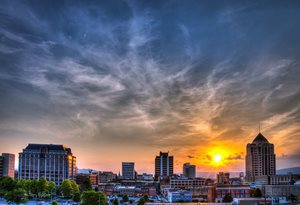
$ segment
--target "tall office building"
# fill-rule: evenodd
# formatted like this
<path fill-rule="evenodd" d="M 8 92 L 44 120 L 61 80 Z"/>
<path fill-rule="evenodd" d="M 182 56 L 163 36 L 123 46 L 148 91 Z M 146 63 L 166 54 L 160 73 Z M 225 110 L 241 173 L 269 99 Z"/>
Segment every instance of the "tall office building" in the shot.
<path fill-rule="evenodd" d="M 13 154 L 6 153 L 2 153 L 2 156 L 0 156 L 0 177 L 4 176 L 8 176 L 12 178 L 14 178 L 15 170 L 15 155 Z"/>
<path fill-rule="evenodd" d="M 155 179 L 161 179 L 169 177 L 173 175 L 174 166 L 173 161 L 173 156 L 169 156 L 169 153 L 160 152 L 160 155 L 155 157 Z"/>
<path fill-rule="evenodd" d="M 135 175 L 134 164 L 133 162 L 122 162 L 122 178 L 125 179 L 135 179 Z"/>
<path fill-rule="evenodd" d="M 72 155 L 71 149 L 63 145 L 41 144 L 29 144 L 19 155 L 19 166 L 18 179 L 40 179 L 38 178 L 43 177 L 50 181 L 54 181 L 57 185 L 62 184 L 63 180 L 68 179 L 75 180 L 76 172 L 76 157 Z"/>
<path fill-rule="evenodd" d="M 185 163 L 183 166 L 183 176 L 189 178 L 195 178 L 196 176 L 196 166 L 189 163 Z"/>
<path fill-rule="evenodd" d="M 259 178 L 263 176 L 271 176 L 276 174 L 276 164 L 274 150 L 274 145 L 268 142 L 268 141 L 260 132 L 253 141 L 252 143 L 247 144 L 246 166 L 246 180 L 249 181 L 255 181 Z"/>

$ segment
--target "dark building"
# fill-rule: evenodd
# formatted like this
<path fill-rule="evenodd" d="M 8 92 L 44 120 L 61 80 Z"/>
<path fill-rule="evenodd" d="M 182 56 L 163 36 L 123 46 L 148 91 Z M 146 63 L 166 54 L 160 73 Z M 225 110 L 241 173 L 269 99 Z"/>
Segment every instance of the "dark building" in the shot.
<path fill-rule="evenodd" d="M 122 162 L 122 178 L 125 179 L 135 179 L 135 175 L 134 164 L 133 162 Z"/>
<path fill-rule="evenodd" d="M 195 178 L 196 176 L 196 166 L 189 163 L 185 163 L 183 166 L 183 176 L 189 178 Z"/>
<path fill-rule="evenodd" d="M 12 178 L 14 178 L 15 170 L 15 155 L 13 154 L 6 153 L 2 153 L 2 155 L 0 157 L 0 177 L 4 176 L 8 176 Z"/>
<path fill-rule="evenodd" d="M 155 179 L 162 179 L 167 178 L 173 176 L 174 165 L 173 162 L 173 156 L 169 156 L 169 154 L 168 152 L 164 153 L 165 152 L 160 152 L 160 155 L 155 157 Z"/>
<path fill-rule="evenodd" d="M 274 145 L 268 142 L 268 141 L 260 132 L 253 141 L 252 143 L 248 144 L 247 145 L 246 166 L 246 180 L 249 181 L 256 181 L 261 178 L 265 176 L 272 176 L 276 174 L 276 164 L 274 150 Z"/>
<path fill-rule="evenodd" d="M 72 155 L 71 149 L 63 145 L 43 144 L 29 144 L 19 155 L 19 166 L 18 179 L 40 179 L 38 178 L 43 177 L 50 181 L 54 181 L 57 185 L 61 184 L 63 180 L 68 179 L 75 180 L 76 172 L 76 157 Z"/>

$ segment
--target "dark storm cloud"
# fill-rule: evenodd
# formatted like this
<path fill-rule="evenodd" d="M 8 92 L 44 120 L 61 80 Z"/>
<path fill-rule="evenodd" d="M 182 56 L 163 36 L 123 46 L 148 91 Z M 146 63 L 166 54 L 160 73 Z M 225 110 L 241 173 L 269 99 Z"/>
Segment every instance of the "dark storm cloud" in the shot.
<path fill-rule="evenodd" d="M 263 129 L 280 148 L 287 144 L 293 147 L 293 152 L 299 152 L 299 147 L 292 146 L 299 142 L 300 96 L 299 81 L 300 37 L 300 4 L 296 1 L 239 1 L 208 1 L 204 2 L 192 1 L 15 1 L 4 1 L 0 10 L 0 57 L 1 63 L 0 80 L 0 129 L 3 134 L 2 141 L 12 133 L 56 138 L 84 139 L 92 143 L 110 145 L 117 144 L 158 147 L 191 148 L 196 144 L 205 146 L 214 140 L 235 140 L 239 143 L 246 144 L 255 136 L 257 122 L 262 122 Z M 238 159 L 243 157 L 239 155 L 232 158 Z"/>

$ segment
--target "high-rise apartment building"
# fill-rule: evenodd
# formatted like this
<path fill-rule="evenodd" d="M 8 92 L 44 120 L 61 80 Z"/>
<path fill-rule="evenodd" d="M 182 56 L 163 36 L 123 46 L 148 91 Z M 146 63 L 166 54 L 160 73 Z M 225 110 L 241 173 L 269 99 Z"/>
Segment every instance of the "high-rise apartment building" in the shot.
<path fill-rule="evenodd" d="M 173 160 L 173 156 L 169 156 L 169 154 L 168 152 L 164 153 L 165 152 L 160 152 L 160 155 L 155 157 L 155 179 L 161 179 L 165 178 L 170 177 L 173 175 L 174 165 Z"/>
<path fill-rule="evenodd" d="M 135 179 L 135 175 L 134 164 L 133 162 L 122 162 L 122 178 L 125 179 Z"/>
<path fill-rule="evenodd" d="M 260 132 L 253 141 L 252 143 L 247 144 L 246 166 L 246 180 L 249 181 L 255 181 L 257 177 L 258 178 L 262 177 L 263 176 L 272 176 L 276 174 L 276 164 L 274 150 L 274 145 L 268 142 L 268 141 Z"/>
<path fill-rule="evenodd" d="M 0 157 L 0 177 L 4 176 L 8 176 L 12 178 L 14 178 L 15 170 L 15 155 L 13 154 L 6 153 L 2 153 L 2 155 Z"/>
<path fill-rule="evenodd" d="M 76 172 L 76 157 L 72 154 L 71 149 L 63 145 L 43 144 L 29 144 L 19 155 L 19 166 L 18 179 L 40 179 L 38 178 L 43 177 L 50 181 L 54 181 L 57 185 L 62 184 L 63 180 L 68 179 L 75 180 Z"/>
<path fill-rule="evenodd" d="M 189 163 L 185 163 L 183 166 L 183 176 L 189 178 L 195 178 L 196 176 L 196 166 Z"/>

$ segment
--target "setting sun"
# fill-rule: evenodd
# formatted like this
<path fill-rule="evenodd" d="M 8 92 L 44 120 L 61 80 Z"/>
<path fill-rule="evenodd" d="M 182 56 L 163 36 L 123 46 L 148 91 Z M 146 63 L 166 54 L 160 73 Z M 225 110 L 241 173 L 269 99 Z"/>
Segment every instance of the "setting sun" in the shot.
<path fill-rule="evenodd" d="M 215 163 L 220 163 L 222 159 L 222 156 L 219 154 L 215 154 L 217 155 L 214 155 L 213 159 Z"/>

